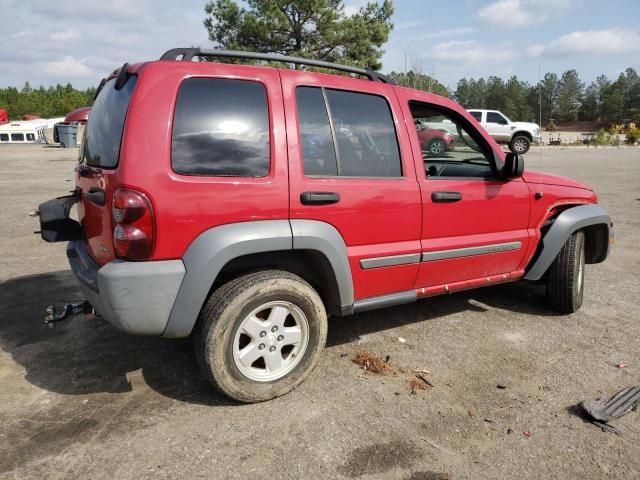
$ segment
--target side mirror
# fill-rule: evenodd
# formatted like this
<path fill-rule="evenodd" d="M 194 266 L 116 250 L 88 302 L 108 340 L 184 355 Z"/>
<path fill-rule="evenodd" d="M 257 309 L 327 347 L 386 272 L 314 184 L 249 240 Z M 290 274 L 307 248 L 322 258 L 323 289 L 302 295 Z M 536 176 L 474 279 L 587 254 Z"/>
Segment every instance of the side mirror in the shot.
<path fill-rule="evenodd" d="M 503 179 L 507 180 L 513 178 L 517 178 L 522 176 L 524 169 L 524 157 L 512 152 L 506 154 L 504 166 L 502 168 L 500 173 Z"/>

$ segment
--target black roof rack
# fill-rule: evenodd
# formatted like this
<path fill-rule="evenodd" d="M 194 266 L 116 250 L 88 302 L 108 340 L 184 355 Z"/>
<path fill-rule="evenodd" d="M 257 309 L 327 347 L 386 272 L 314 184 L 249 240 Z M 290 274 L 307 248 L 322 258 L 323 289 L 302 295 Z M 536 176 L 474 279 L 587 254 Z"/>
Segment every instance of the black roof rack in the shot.
<path fill-rule="evenodd" d="M 333 63 L 296 57 L 255 52 L 218 49 L 180 48 L 175 48 L 167 51 L 160 58 L 160 60 L 171 60 L 192 61 L 193 57 L 217 57 L 247 59 L 270 61 L 303 65 L 329 69 L 352 73 L 364 76 L 371 80 L 389 84 L 396 84 L 391 78 L 375 71 Z"/>

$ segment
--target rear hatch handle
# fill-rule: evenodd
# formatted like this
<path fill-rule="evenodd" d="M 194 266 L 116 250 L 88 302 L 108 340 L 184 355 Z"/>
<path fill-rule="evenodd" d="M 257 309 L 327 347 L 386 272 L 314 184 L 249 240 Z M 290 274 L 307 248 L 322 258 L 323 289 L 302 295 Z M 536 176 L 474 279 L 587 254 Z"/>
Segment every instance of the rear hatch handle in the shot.
<path fill-rule="evenodd" d="M 105 191 L 101 189 L 93 187 L 95 188 L 91 188 L 89 192 L 85 194 L 86 198 L 93 203 L 99 206 L 105 206 L 106 202 Z"/>

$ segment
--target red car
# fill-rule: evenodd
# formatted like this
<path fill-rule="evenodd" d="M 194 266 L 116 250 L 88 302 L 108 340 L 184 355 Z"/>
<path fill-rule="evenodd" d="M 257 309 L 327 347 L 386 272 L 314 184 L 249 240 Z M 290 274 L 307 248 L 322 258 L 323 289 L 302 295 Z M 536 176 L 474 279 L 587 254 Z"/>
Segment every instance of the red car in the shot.
<path fill-rule="evenodd" d="M 427 127 L 418 130 L 417 133 L 420 143 L 422 151 L 432 156 L 438 156 L 444 154 L 445 152 L 454 150 L 455 146 L 455 138 L 447 132 L 440 130 Z"/>
<path fill-rule="evenodd" d="M 82 107 L 68 113 L 65 118 L 63 122 L 66 124 L 74 122 L 85 124 L 87 123 L 91 111 L 91 107 Z"/>
<path fill-rule="evenodd" d="M 523 279 L 545 282 L 548 305 L 563 313 L 575 312 L 582 305 L 585 264 L 605 261 L 613 238 L 613 223 L 589 186 L 558 175 L 524 173 L 523 157 L 504 152 L 468 112 L 450 99 L 395 85 L 390 78 L 372 71 L 311 60 L 247 52 L 187 48 L 167 51 L 159 61 L 122 66 L 102 82 L 87 125 L 76 174 L 75 192 L 42 204 L 39 209 L 41 235 L 48 241 L 67 241 L 68 260 L 88 302 L 66 305 L 60 315 L 50 306 L 46 321 L 52 325 L 74 312 L 94 310 L 105 320 L 126 333 L 174 338 L 193 336 L 196 357 L 206 379 L 219 390 L 242 402 L 262 401 L 285 394 L 301 383 L 317 364 L 326 341 L 329 315 L 344 316 L 478 287 Z M 451 143 L 443 132 L 418 132 L 414 119 L 446 118 L 459 133 L 459 146 L 445 156 L 423 157 L 421 141 L 443 140 L 448 149 Z M 251 59 L 299 64 L 349 72 L 362 78 L 264 66 L 192 61 L 193 57 Z M 76 203 L 79 222 L 68 215 Z"/>

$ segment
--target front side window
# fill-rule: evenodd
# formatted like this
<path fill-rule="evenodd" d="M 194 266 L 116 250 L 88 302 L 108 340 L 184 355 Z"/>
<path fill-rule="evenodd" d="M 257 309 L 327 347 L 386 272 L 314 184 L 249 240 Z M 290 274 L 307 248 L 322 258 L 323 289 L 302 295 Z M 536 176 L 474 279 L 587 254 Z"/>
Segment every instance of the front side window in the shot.
<path fill-rule="evenodd" d="M 305 175 L 315 175 L 357 177 L 402 177 L 402 170 L 399 149 L 393 118 L 387 101 L 381 96 L 314 87 L 298 87 L 297 98 L 304 171 Z"/>
<path fill-rule="evenodd" d="M 421 149 L 426 176 L 430 179 L 447 178 L 455 177 L 460 178 L 493 178 L 493 163 L 491 149 L 485 145 L 480 145 L 476 139 L 482 143 L 480 134 L 464 123 L 461 116 L 442 108 L 419 102 L 410 102 L 410 109 L 416 125 L 416 132 Z"/>
<path fill-rule="evenodd" d="M 263 177 L 268 175 L 270 162 L 269 121 L 266 91 L 264 86 L 258 82 L 230 79 L 190 78 L 182 83 L 177 97 L 172 136 L 172 167 L 175 172 L 186 175 L 219 176 Z"/>
<path fill-rule="evenodd" d="M 500 114 L 496 112 L 487 112 L 487 123 L 494 123 L 502 125 L 507 125 L 508 123 L 506 119 Z"/>
<path fill-rule="evenodd" d="M 35 135 L 32 133 L 27 133 L 26 136 L 27 141 L 35 141 Z"/>
<path fill-rule="evenodd" d="M 14 141 L 24 141 L 24 134 L 22 133 L 14 133 L 16 134 L 11 134 L 11 140 Z"/>

